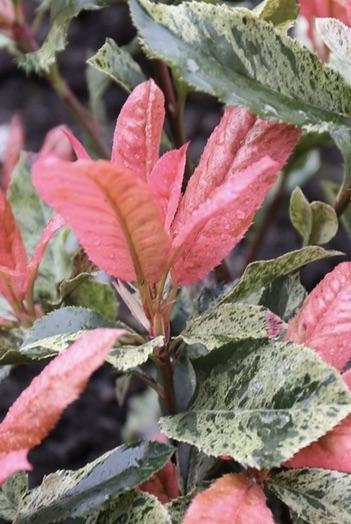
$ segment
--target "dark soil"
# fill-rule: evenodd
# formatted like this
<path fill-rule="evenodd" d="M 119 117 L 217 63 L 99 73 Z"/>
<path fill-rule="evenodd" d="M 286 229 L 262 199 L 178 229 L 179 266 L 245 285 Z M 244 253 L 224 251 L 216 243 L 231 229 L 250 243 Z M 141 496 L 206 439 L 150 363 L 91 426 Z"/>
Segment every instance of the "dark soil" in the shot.
<path fill-rule="evenodd" d="M 125 410 L 118 407 L 115 398 L 114 384 L 116 376 L 107 366 L 96 373 L 81 398 L 66 410 L 59 424 L 44 443 L 32 452 L 30 457 L 35 469 L 31 476 L 31 484 L 37 484 L 44 474 L 60 468 L 77 468 L 121 442 L 121 427 L 125 420 Z M 24 122 L 27 133 L 27 149 L 37 151 L 47 131 L 58 124 L 66 123 L 80 135 L 79 130 L 65 107 L 45 82 L 34 77 L 27 78 L 17 70 L 12 60 L 4 52 L 0 52 L 0 124 L 9 121 L 14 113 L 19 113 Z M 86 13 L 73 23 L 70 33 L 70 48 L 60 58 L 62 72 L 81 101 L 87 102 L 87 93 L 85 83 L 85 60 L 89 49 L 94 51 L 103 44 L 106 36 L 112 37 L 120 44 L 126 44 L 134 34 L 126 7 L 117 5 L 101 12 Z M 200 94 L 191 96 L 186 109 L 185 128 L 187 138 L 192 140 L 191 155 L 194 160 L 198 158 L 206 139 L 218 121 L 221 107 L 215 100 Z M 260 258 L 272 258 L 299 246 L 299 239 L 293 231 L 288 218 L 288 200 L 284 199 L 276 221 L 269 231 L 263 247 L 258 254 Z M 8 408 L 39 370 L 39 366 L 17 367 L 0 386 L 0 419 L 4 416 Z M 117 115 L 125 98 L 125 93 L 113 86 L 106 95 L 107 114 L 111 131 Z M 309 289 L 317 283 L 323 274 L 337 262 L 333 260 L 312 266 L 304 271 L 304 282 Z M 326 166 L 323 170 L 323 176 L 340 171 L 340 159 L 332 146 L 323 153 Z M 345 251 L 350 255 L 350 241 L 342 231 L 333 243 L 331 247 Z M 322 198 L 317 175 L 304 189 L 310 198 Z M 238 254 L 233 258 L 234 272 L 238 272 L 243 261 L 243 249 L 239 249 Z"/>

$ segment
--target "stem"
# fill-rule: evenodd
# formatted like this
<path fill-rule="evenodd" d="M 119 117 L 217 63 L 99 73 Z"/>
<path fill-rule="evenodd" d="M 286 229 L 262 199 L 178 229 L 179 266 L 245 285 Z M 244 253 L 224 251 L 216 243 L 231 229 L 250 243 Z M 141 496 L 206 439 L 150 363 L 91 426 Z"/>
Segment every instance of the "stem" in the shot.
<path fill-rule="evenodd" d="M 168 414 L 173 415 L 177 413 L 176 398 L 174 389 L 173 376 L 173 367 L 166 346 L 160 353 L 158 359 L 158 365 L 162 380 L 163 385 L 164 395 L 163 401 Z"/>
<path fill-rule="evenodd" d="M 109 158 L 109 152 L 105 145 L 99 136 L 96 127 L 95 117 L 81 104 L 61 75 L 56 65 L 54 65 L 51 69 L 47 76 L 48 80 L 56 92 L 71 112 L 75 118 L 92 142 L 94 148 L 99 155 L 103 158 Z"/>
<path fill-rule="evenodd" d="M 99 136 L 97 128 L 97 123 L 92 113 L 83 106 L 76 97 L 68 85 L 66 81 L 62 78 L 56 65 L 55 64 L 45 76 L 46 78 L 58 95 L 68 108 L 90 139 L 97 153 L 103 158 L 109 158 L 109 152 Z M 30 27 L 24 21 L 21 23 L 17 22 L 12 29 L 14 38 L 21 49 L 25 53 L 29 53 L 37 51 L 39 46 Z"/>
<path fill-rule="evenodd" d="M 151 377 L 137 370 L 132 370 L 131 375 L 145 383 L 146 385 L 150 387 L 158 394 L 161 399 L 165 399 L 165 395 L 164 392 L 163 387 L 159 384 Z"/>
<path fill-rule="evenodd" d="M 351 186 L 345 188 L 337 198 L 337 199 L 333 207 L 338 217 L 339 217 L 344 213 L 351 201 Z"/>
<path fill-rule="evenodd" d="M 245 263 L 245 267 L 254 260 L 259 252 L 268 231 L 271 225 L 272 224 L 280 206 L 281 200 L 283 199 L 288 178 L 288 172 L 283 172 L 276 192 L 267 210 L 259 227 L 253 242 L 247 254 Z"/>

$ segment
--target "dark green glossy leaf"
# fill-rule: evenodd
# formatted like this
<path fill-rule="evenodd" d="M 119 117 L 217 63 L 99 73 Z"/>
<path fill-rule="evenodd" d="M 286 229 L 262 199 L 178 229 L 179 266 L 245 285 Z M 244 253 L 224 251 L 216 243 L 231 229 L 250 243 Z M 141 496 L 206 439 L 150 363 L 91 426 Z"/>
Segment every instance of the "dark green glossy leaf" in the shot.
<path fill-rule="evenodd" d="M 270 309 L 274 313 L 287 322 L 293 317 L 296 312 L 301 306 L 307 295 L 305 288 L 301 285 L 299 274 L 295 274 L 288 276 L 278 277 L 265 287 L 261 296 L 259 303 L 266 308 Z"/>
<path fill-rule="evenodd" d="M 46 477 L 38 488 L 31 490 L 24 500 L 19 509 L 16 521 L 17 524 L 50 524 L 58 520 L 70 517 L 78 517 L 88 514 L 104 505 L 109 498 L 122 494 L 149 479 L 153 474 L 161 469 L 170 458 L 173 452 L 172 447 L 154 442 L 143 442 L 135 445 L 124 445 L 109 452 L 77 471 L 59 471 Z"/>
<path fill-rule="evenodd" d="M 351 521 L 351 475 L 335 471 L 331 471 L 319 469 L 298 469 L 280 473 L 272 477 L 268 484 L 269 489 L 294 511 L 297 518 L 296 522 L 306 522 L 310 524 L 349 524 Z"/>
<path fill-rule="evenodd" d="M 194 445 L 207 454 L 215 456 L 230 455 L 243 465 L 261 469 L 277 466 L 289 459 L 299 450 L 323 435 L 351 412 L 351 395 L 337 371 L 327 365 L 312 351 L 299 345 L 268 340 L 248 340 L 229 344 L 194 361 L 197 378 L 197 396 L 189 411 L 170 417 L 161 418 L 161 429 L 171 438 Z"/>

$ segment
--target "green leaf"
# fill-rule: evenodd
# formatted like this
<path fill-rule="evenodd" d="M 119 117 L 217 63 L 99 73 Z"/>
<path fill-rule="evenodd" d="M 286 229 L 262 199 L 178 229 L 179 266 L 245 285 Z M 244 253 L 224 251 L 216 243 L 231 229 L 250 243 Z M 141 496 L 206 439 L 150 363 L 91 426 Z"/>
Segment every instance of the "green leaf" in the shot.
<path fill-rule="evenodd" d="M 311 235 L 313 218 L 312 215 L 312 211 L 309 203 L 300 187 L 296 187 L 291 195 L 289 209 L 290 219 L 295 229 L 299 233 L 303 240 L 306 246 L 309 242 L 309 239 Z"/>
<path fill-rule="evenodd" d="M 261 306 L 239 303 L 222 303 L 218 307 L 214 307 L 209 313 L 198 317 L 191 321 L 185 332 L 181 334 L 181 338 L 188 344 L 203 344 L 208 350 L 213 350 L 233 341 L 251 338 L 252 339 L 260 339 L 268 337 L 274 333 L 278 335 L 282 327 L 278 319 L 267 310 Z"/>
<path fill-rule="evenodd" d="M 32 183 L 31 172 L 28 161 L 27 156 L 23 154 L 13 174 L 7 195 L 11 205 L 14 215 L 19 226 L 28 255 L 32 257 L 37 246 L 42 233 L 48 222 L 52 213 L 49 207 L 41 200 L 36 192 Z M 64 245 L 68 234 L 67 230 L 62 230 L 56 234 L 45 251 L 44 259 L 41 262 L 35 288 L 37 294 L 41 297 L 48 299 L 56 299 L 55 284 L 67 277 L 71 274 L 72 264 L 71 257 L 65 252 Z"/>
<path fill-rule="evenodd" d="M 295 0 L 264 0 L 252 11 L 257 14 L 261 18 L 272 24 L 282 31 L 288 31 L 293 25 L 299 12 L 299 8 Z"/>
<path fill-rule="evenodd" d="M 88 91 L 89 101 L 89 105 L 92 112 L 96 117 L 100 123 L 106 124 L 107 119 L 106 110 L 103 97 L 111 82 L 109 77 L 108 77 L 100 71 L 92 67 L 88 64 L 86 71 L 86 79 Z"/>
<path fill-rule="evenodd" d="M 172 524 L 171 518 L 165 506 L 159 502 L 157 498 L 147 493 L 135 490 L 133 490 L 122 495 L 115 500 L 109 503 L 106 508 L 101 512 L 96 521 L 96 524 Z"/>
<path fill-rule="evenodd" d="M 105 454 L 83 468 L 76 471 L 59 471 L 45 477 L 41 485 L 30 491 L 19 508 L 16 521 L 17 524 L 47 524 L 70 517 L 79 517 L 87 514 L 102 506 L 109 498 L 122 494 L 144 482 L 163 467 L 170 458 L 173 452 L 172 447 L 154 442 L 144 442 L 133 445 L 128 445 L 121 446 Z"/>
<path fill-rule="evenodd" d="M 329 205 L 323 202 L 316 201 L 311 203 L 312 219 L 312 229 L 309 241 L 310 244 L 325 244 L 334 238 L 338 230 L 339 225 L 338 218 L 334 209 Z"/>
<path fill-rule="evenodd" d="M 130 6 L 133 20 L 151 56 L 160 58 L 175 69 L 177 75 L 186 83 L 196 89 L 214 95 L 226 104 L 243 106 L 262 117 L 283 121 L 310 130 L 324 131 L 351 125 L 351 88 L 340 75 L 322 64 L 318 57 L 287 35 L 283 34 L 270 23 L 258 18 L 247 10 L 220 5 L 212 5 L 201 2 L 185 2 L 177 6 L 168 6 L 146 0 L 130 0 Z"/>
<path fill-rule="evenodd" d="M 324 244 L 329 242 L 337 233 L 339 225 L 338 218 L 334 209 L 329 205 L 323 202 L 315 201 L 310 204 L 298 186 L 292 193 L 290 201 L 290 218 L 293 225 L 303 239 L 304 245 L 312 244 Z"/>
<path fill-rule="evenodd" d="M 118 84 L 122 88 L 129 92 L 140 83 L 145 80 L 145 76 L 137 63 L 123 47 L 119 47 L 113 39 L 107 38 L 104 44 L 94 56 L 87 61 L 88 64 L 106 75 Z"/>
<path fill-rule="evenodd" d="M 268 340 L 248 340 L 230 344 L 194 361 L 198 386 L 196 399 L 189 411 L 170 417 L 160 418 L 161 429 L 168 437 L 194 445 L 205 453 L 215 456 L 230 455 L 243 465 L 263 469 L 278 466 L 293 456 L 297 451 L 323 435 L 351 412 L 351 395 L 337 371 L 329 367 L 311 350 L 300 345 Z"/>
<path fill-rule="evenodd" d="M 330 204 L 334 204 L 337 198 L 339 191 L 339 184 L 329 180 L 322 180 L 321 185 L 325 194 L 327 200 Z M 345 210 L 343 214 L 340 218 L 341 222 L 345 227 L 349 235 L 351 235 L 351 208 L 349 205 Z"/>
<path fill-rule="evenodd" d="M 216 458 L 206 455 L 194 446 L 184 443 L 180 443 L 177 449 L 177 461 L 179 473 L 179 479 L 181 490 L 181 492 L 187 494 L 194 491 L 204 480 L 206 478 L 217 462 Z"/>
<path fill-rule="evenodd" d="M 307 292 L 300 282 L 300 278 L 298 274 L 292 274 L 294 275 L 279 277 L 274 280 L 265 287 L 260 298 L 259 303 L 264 307 L 269 309 L 287 323 L 301 306 L 307 296 Z"/>
<path fill-rule="evenodd" d="M 90 309 L 95 311 L 107 319 L 112 321 L 116 320 L 118 308 L 116 294 L 110 285 L 95 280 L 90 277 L 89 279 L 83 279 L 82 283 L 69 294 L 69 302 L 70 304 Z"/>
<path fill-rule="evenodd" d="M 15 519 L 19 505 L 20 505 L 23 497 L 26 493 L 28 489 L 27 474 L 20 472 L 10 477 L 5 483 L 0 486 L 0 518 L 11 522 Z"/>
<path fill-rule="evenodd" d="M 328 251 L 320 247 L 314 246 L 309 246 L 298 250 L 292 251 L 274 259 L 254 262 L 248 265 L 239 281 L 234 285 L 233 289 L 224 296 L 221 302 L 230 302 L 241 301 L 248 298 L 252 294 L 261 290 L 271 282 L 279 277 L 288 275 L 293 273 L 309 263 L 329 257 L 342 255 L 342 252 L 332 251 Z"/>
<path fill-rule="evenodd" d="M 276 474 L 268 482 L 269 489 L 294 511 L 297 517 L 310 524 L 349 524 L 351 521 L 351 475 L 335 471 L 331 471 L 319 469 L 298 469 Z"/>
<path fill-rule="evenodd" d="M 72 20 L 85 10 L 95 10 L 100 9 L 105 6 L 105 1 L 101 0 L 49 0 L 49 2 L 45 2 L 45 8 L 50 8 L 50 28 L 45 40 L 39 50 L 25 54 L 18 58 L 18 64 L 28 73 L 34 72 L 39 73 L 43 73 L 48 72 L 51 66 L 55 63 L 57 54 L 65 49 L 67 44 L 69 26 Z"/>
<path fill-rule="evenodd" d="M 9 364 L 16 364 L 24 362 L 27 362 L 27 359 L 19 354 L 19 349 L 23 342 L 24 333 L 21 329 L 3 330 L 0 329 L 0 367 Z"/>
<path fill-rule="evenodd" d="M 334 55 L 344 63 L 344 67 L 351 66 L 351 28 L 335 18 L 318 18 L 316 21 L 316 29 L 324 43 Z"/>
<path fill-rule="evenodd" d="M 133 346 L 121 345 L 111 351 L 106 359 L 106 361 L 119 371 L 125 371 L 139 366 L 146 362 L 155 349 L 163 347 L 164 343 L 164 338 L 160 336 L 153 339 L 140 346 Z"/>

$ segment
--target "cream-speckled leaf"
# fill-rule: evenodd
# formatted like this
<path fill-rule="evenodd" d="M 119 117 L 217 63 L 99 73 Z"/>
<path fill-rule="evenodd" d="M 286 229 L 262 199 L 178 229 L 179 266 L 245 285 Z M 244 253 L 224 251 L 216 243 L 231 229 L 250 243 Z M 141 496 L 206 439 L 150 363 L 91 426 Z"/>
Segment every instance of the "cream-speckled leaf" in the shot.
<path fill-rule="evenodd" d="M 161 429 L 168 437 L 194 445 L 206 453 L 215 456 L 230 455 L 244 465 L 261 469 L 278 466 L 294 453 L 327 432 L 351 412 L 351 396 L 339 374 L 318 358 L 314 352 L 300 345 L 271 341 L 266 339 L 235 342 L 213 351 L 206 356 L 193 361 L 198 377 L 197 395 L 189 411 L 170 417 L 161 418 Z"/>
<path fill-rule="evenodd" d="M 71 21 L 80 14 L 83 10 L 96 10 L 102 8 L 105 4 L 104 0 L 50 0 L 46 4 L 46 8 L 50 7 L 50 28 L 45 40 L 41 46 L 37 51 L 24 54 L 18 58 L 18 64 L 28 73 L 32 72 L 43 73 L 48 71 L 55 62 L 57 53 L 63 51 L 67 44 L 68 32 Z"/>
<path fill-rule="evenodd" d="M 271 23 L 279 29 L 283 31 L 287 31 L 294 24 L 300 8 L 297 5 L 296 0 L 263 0 L 253 11 L 261 18 Z"/>
<path fill-rule="evenodd" d="M 96 524 L 172 524 L 171 518 L 165 506 L 159 502 L 157 498 L 147 493 L 135 490 L 133 490 L 122 495 L 108 504 L 106 508 L 97 516 Z"/>
<path fill-rule="evenodd" d="M 164 337 L 158 337 L 142 345 L 138 346 L 133 346 L 121 345 L 111 351 L 106 360 L 115 368 L 120 371 L 125 371 L 129 369 L 137 367 L 146 362 L 155 349 L 163 347 L 164 343 Z"/>
<path fill-rule="evenodd" d="M 28 489 L 27 475 L 23 472 L 18 472 L 7 480 L 5 483 L 0 486 L 0 518 L 11 522 L 15 520 L 18 508 L 21 503 L 23 497 Z"/>
<path fill-rule="evenodd" d="M 143 442 L 137 444 L 121 446 L 103 455 L 91 463 L 76 471 L 58 471 L 44 478 L 42 484 L 28 493 L 18 511 L 16 524 L 51 524 L 69 517 L 79 517 L 90 513 L 104 504 L 109 498 L 122 494 L 147 480 L 164 466 L 169 459 L 173 452 L 173 447 L 155 442 Z"/>
<path fill-rule="evenodd" d="M 325 244 L 334 238 L 338 230 L 339 225 L 338 218 L 334 209 L 329 205 L 323 202 L 315 201 L 310 204 L 312 215 L 312 227 L 309 242 L 311 244 Z"/>
<path fill-rule="evenodd" d="M 180 497 L 166 504 L 166 507 L 170 515 L 172 524 L 182 524 L 187 509 L 190 504 L 195 493 L 192 493 L 185 496 Z"/>
<path fill-rule="evenodd" d="M 345 61 L 351 67 L 351 28 L 336 18 L 320 18 L 316 20 L 316 29 L 324 43 L 344 64 L 344 67 L 346 67 Z"/>
<path fill-rule="evenodd" d="M 226 294 L 221 302 L 230 302 L 241 301 L 246 298 L 251 294 L 260 290 L 274 280 L 279 277 L 291 274 L 298 270 L 307 264 L 315 261 L 334 256 L 342 255 L 342 253 L 335 251 L 329 251 L 317 246 L 309 246 L 302 249 L 290 252 L 274 259 L 254 262 L 248 265 L 238 283 L 234 285 L 233 289 Z"/>
<path fill-rule="evenodd" d="M 311 235 L 313 217 L 311 208 L 309 203 L 300 187 L 296 187 L 291 195 L 289 209 L 290 219 L 293 225 L 296 230 L 301 236 L 305 244 L 308 244 L 309 239 Z"/>
<path fill-rule="evenodd" d="M 295 512 L 296 516 L 309 524 L 349 524 L 351 521 L 351 475 L 334 471 L 318 469 L 303 469 L 287 471 L 273 476 L 268 482 L 268 488 Z"/>
<path fill-rule="evenodd" d="M 339 74 L 323 65 L 317 56 L 277 29 L 270 23 L 256 17 L 254 13 L 221 4 L 212 5 L 201 2 L 184 2 L 176 6 L 168 6 L 148 0 L 130 0 L 132 16 L 146 47 L 152 55 L 163 59 L 172 67 L 184 82 L 197 89 L 216 96 L 226 104 L 244 106 L 261 117 L 276 119 L 309 129 L 330 130 L 337 126 L 350 127 L 351 99 L 351 88 Z"/>
<path fill-rule="evenodd" d="M 205 346 L 210 350 L 220 347 L 235 340 L 240 340 L 249 338 L 254 339 L 259 339 L 278 336 L 283 328 L 283 324 L 280 319 L 268 310 L 260 306 L 238 303 L 225 303 L 216 307 L 206 314 L 196 318 L 188 324 L 186 331 L 180 335 L 187 344 L 201 344 Z"/>
<path fill-rule="evenodd" d="M 118 46 L 114 40 L 110 38 L 107 38 L 104 44 L 95 55 L 88 60 L 88 64 L 102 72 L 118 84 L 122 88 L 129 92 L 140 83 L 145 80 L 145 76 L 138 64 L 123 47 Z"/>
<path fill-rule="evenodd" d="M 307 296 L 307 292 L 301 283 L 299 274 L 296 273 L 290 276 L 278 277 L 265 287 L 260 297 L 259 304 L 269 309 L 279 317 L 286 322 L 290 320 L 296 312 L 301 306 Z"/>

